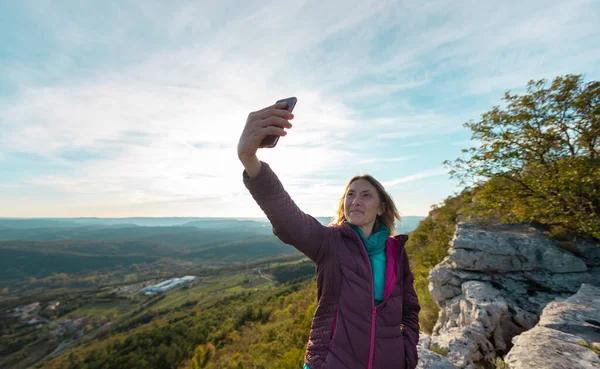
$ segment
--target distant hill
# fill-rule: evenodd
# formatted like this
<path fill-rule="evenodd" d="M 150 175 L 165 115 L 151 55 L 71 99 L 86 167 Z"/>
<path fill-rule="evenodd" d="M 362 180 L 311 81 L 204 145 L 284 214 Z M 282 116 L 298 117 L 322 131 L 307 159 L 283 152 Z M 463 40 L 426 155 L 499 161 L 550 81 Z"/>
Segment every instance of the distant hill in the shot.
<path fill-rule="evenodd" d="M 285 244 L 273 236 L 267 237 L 263 236 L 218 244 L 212 247 L 196 248 L 183 247 L 148 241 L 118 241 L 100 240 L 78 241 L 48 241 L 44 242 L 28 241 L 0 241 L 0 287 L 28 277 L 43 278 L 61 273 L 74 274 L 82 276 L 86 274 L 127 269 L 135 264 L 139 267 L 160 261 L 165 268 L 177 270 L 183 262 L 190 268 L 197 266 L 219 266 L 299 253 L 292 247 Z"/>
<path fill-rule="evenodd" d="M 396 222 L 396 234 L 409 234 L 416 229 L 421 221 L 427 217 L 421 216 L 403 216 L 402 219 L 402 223 Z"/>
<path fill-rule="evenodd" d="M 144 227 L 133 225 L 93 226 L 46 228 L 20 228 L 0 229 L 0 241 L 21 240 L 44 241 L 73 240 L 143 240 L 191 247 L 212 244 L 216 242 L 237 240 L 241 238 L 262 235 L 273 235 L 269 224 L 265 223 L 264 227 L 252 226 L 239 227 L 227 228 L 218 229 L 202 228 L 191 226 L 153 227 Z"/>
<path fill-rule="evenodd" d="M 161 273 L 192 272 L 198 268 L 222 266 L 249 262 L 262 259 L 296 254 L 301 255 L 296 249 L 283 243 L 273 235 L 271 224 L 265 218 L 245 219 L 221 218 L 128 218 L 116 219 L 94 218 L 70 218 L 66 219 L 0 219 L 0 288 L 9 287 L 11 291 L 23 291 L 42 283 L 46 286 L 59 285 L 54 276 L 64 273 L 69 274 L 69 281 L 87 281 L 90 275 L 109 278 L 136 278 L 156 276 Z M 422 217 L 405 217 L 403 224 L 398 224 L 396 233 L 409 233 L 415 228 Z M 325 225 L 330 224 L 331 218 L 318 216 L 318 221 Z M 31 277 L 45 282 L 32 282 Z"/>
<path fill-rule="evenodd" d="M 56 228 L 95 227 L 103 226 L 108 227 L 128 226 L 151 227 L 155 227 L 192 226 L 203 229 L 211 229 L 215 230 L 236 227 L 249 227 L 268 228 L 270 231 L 270 224 L 266 218 L 211 218 L 189 217 L 162 217 L 152 218 L 148 217 L 112 218 L 89 218 L 0 218 L 0 229 L 20 229 L 43 228 Z M 397 228 L 409 232 L 415 229 L 419 221 L 425 218 L 424 216 L 404 216 L 402 225 Z M 315 218 L 325 225 L 329 224 L 332 218 L 328 217 L 319 216 Z"/>
<path fill-rule="evenodd" d="M 267 219 L 258 218 L 252 219 L 218 218 L 96 218 L 71 218 L 63 220 L 49 219 L 0 219 L 0 241 L 22 240 L 43 241 L 74 240 L 144 240 L 193 247 L 203 245 L 210 245 L 216 242 L 238 240 L 247 237 L 272 235 L 272 228 Z M 396 223 L 396 233 L 411 233 L 425 217 L 405 216 L 402 224 Z M 325 217 L 316 217 L 324 225 L 330 224 L 331 218 Z M 150 226 L 142 224 L 155 224 Z"/>
<path fill-rule="evenodd" d="M 40 219 L 22 219 L 0 218 L 0 229 L 22 229 L 37 228 L 60 227 L 73 227 L 79 225 L 75 222 L 66 220 Z"/>
<path fill-rule="evenodd" d="M 257 219 L 242 219 L 220 218 L 206 218 L 185 223 L 180 226 L 185 227 L 194 227 L 205 230 L 234 231 L 246 231 L 255 233 L 255 232 L 263 234 L 272 234 L 272 228 L 270 224 L 267 220 Z"/>
<path fill-rule="evenodd" d="M 129 266 L 135 264 L 142 264 L 156 262 L 160 257 L 156 255 L 148 256 L 141 254 L 119 254 L 115 255 L 71 252 L 62 252 L 55 250 L 41 251 L 25 246 L 18 248 L 10 248 L 0 242 L 0 285 L 7 285 L 12 282 L 24 279 L 28 277 L 42 278 L 61 273 L 85 275 L 94 272 L 101 272 Z"/>
<path fill-rule="evenodd" d="M 213 218 L 185 217 L 140 217 L 118 218 L 107 218 L 83 217 L 81 218 L 0 218 L 0 228 L 26 228 L 49 227 L 97 226 L 126 225 L 149 226 L 178 226 L 193 221 Z"/>

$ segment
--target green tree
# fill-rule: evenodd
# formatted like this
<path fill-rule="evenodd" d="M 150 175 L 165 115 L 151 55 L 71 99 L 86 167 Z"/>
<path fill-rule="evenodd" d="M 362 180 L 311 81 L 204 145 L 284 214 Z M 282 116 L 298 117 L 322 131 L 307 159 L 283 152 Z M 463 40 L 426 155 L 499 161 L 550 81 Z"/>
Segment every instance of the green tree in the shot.
<path fill-rule="evenodd" d="M 555 235 L 581 236 L 600 240 L 600 82 L 596 81 L 585 83 L 581 75 L 567 75 L 555 78 L 548 86 L 548 80 L 530 81 L 524 94 L 518 95 L 507 92 L 503 99 L 506 103 L 504 107 L 497 106 L 482 115 L 480 121 L 469 121 L 464 125 L 472 130 L 472 138 L 479 146 L 461 150 L 469 157 L 444 162 L 451 168 L 450 175 L 476 190 L 472 206 L 473 214 L 494 216 L 505 222 L 536 222 L 548 226 Z"/>
<path fill-rule="evenodd" d="M 205 345 L 200 345 L 195 349 L 193 358 L 192 359 L 192 369 L 196 369 L 205 368 L 208 363 L 213 356 L 215 352 L 215 348 L 213 344 L 209 342 Z"/>
<path fill-rule="evenodd" d="M 305 350 L 300 348 L 291 348 L 284 353 L 283 356 L 276 361 L 271 369 L 294 369 L 301 368 L 304 362 Z"/>
<path fill-rule="evenodd" d="M 70 368 L 76 369 L 83 368 L 84 366 L 82 358 L 78 355 L 72 352 L 71 352 L 68 357 L 69 365 Z"/>

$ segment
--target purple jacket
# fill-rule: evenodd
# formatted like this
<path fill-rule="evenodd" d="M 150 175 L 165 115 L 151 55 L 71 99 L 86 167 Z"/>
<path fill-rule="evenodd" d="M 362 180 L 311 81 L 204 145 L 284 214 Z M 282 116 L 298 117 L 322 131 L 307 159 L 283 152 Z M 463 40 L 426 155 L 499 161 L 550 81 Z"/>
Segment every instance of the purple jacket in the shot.
<path fill-rule="evenodd" d="M 311 369 L 415 369 L 418 360 L 417 347 L 419 332 L 418 314 L 420 307 L 413 285 L 413 278 L 404 248 L 408 235 L 401 235 L 389 238 L 386 247 L 387 263 L 384 302 L 374 307 L 372 273 L 366 250 L 359 237 L 347 223 L 339 227 L 327 227 L 300 210 L 290 197 L 269 165 L 262 161 L 261 171 L 254 177 L 250 179 L 244 171 L 244 183 L 273 226 L 273 233 L 284 242 L 293 246 L 316 263 L 318 303 L 313 320 L 305 357 L 305 361 Z"/>

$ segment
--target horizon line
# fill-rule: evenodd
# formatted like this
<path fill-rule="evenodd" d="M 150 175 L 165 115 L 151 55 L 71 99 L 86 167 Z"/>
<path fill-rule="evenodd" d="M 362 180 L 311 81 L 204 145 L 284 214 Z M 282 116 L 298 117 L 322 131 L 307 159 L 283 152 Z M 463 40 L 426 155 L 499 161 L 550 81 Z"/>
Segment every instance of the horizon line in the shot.
<path fill-rule="evenodd" d="M 36 219 L 130 219 L 134 218 L 153 219 L 175 218 L 180 219 L 194 218 L 201 219 L 269 219 L 265 216 L 261 217 L 233 217 L 221 216 L 217 217 L 199 216 L 139 216 L 117 217 L 97 217 L 91 216 L 69 217 L 8 217 L 0 216 L 0 220 L 4 220 L 13 219 L 17 220 Z M 401 217 L 426 217 L 429 215 L 404 215 Z M 335 216 L 328 216 L 324 215 L 314 216 L 312 217 L 319 218 L 332 218 Z"/>

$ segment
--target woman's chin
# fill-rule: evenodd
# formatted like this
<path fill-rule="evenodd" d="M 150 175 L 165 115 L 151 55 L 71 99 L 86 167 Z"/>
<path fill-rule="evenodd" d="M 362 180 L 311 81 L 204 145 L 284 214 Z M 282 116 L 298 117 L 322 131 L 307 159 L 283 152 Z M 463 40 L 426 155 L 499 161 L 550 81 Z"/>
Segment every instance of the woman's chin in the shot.
<path fill-rule="evenodd" d="M 346 219 L 349 220 L 347 221 L 353 225 L 361 227 L 364 223 L 364 220 L 359 217 L 350 217 Z"/>

